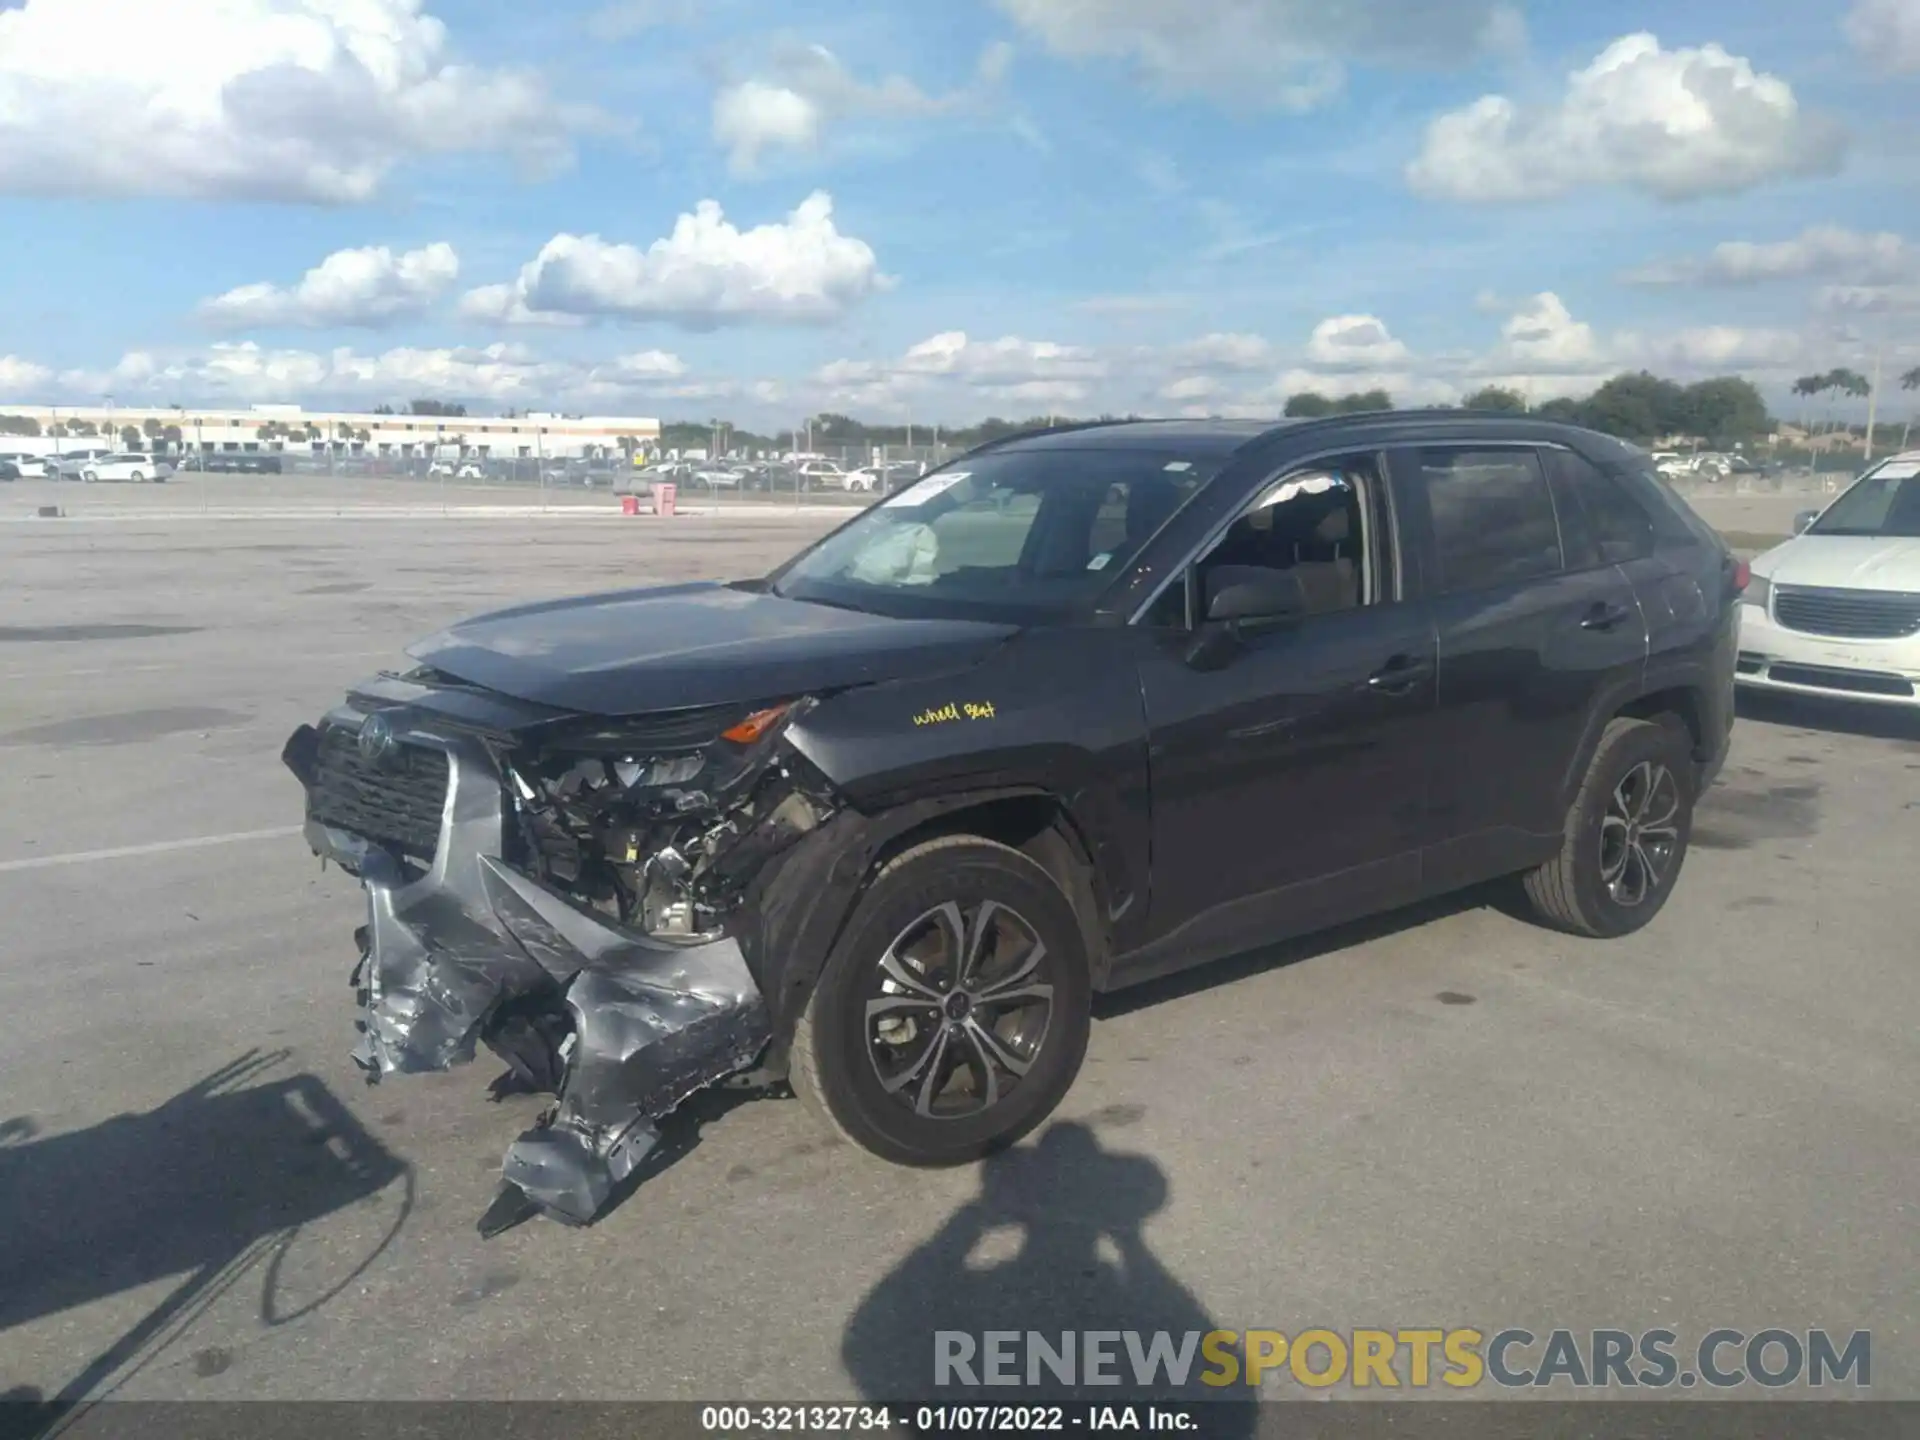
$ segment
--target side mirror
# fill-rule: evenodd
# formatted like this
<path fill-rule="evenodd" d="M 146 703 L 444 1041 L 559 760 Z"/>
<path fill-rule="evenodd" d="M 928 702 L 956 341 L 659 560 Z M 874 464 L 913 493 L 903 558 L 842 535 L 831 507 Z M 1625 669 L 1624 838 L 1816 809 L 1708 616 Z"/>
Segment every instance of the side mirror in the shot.
<path fill-rule="evenodd" d="M 1209 622 L 1231 623 L 1292 618 L 1306 610 L 1305 594 L 1298 577 L 1289 572 L 1246 566 L 1221 566 L 1208 573 L 1206 584 L 1206 617 Z"/>
<path fill-rule="evenodd" d="M 1805 533 L 1818 518 L 1821 512 L 1817 510 L 1805 510 L 1795 515 L 1792 527 L 1793 533 L 1797 535 Z"/>

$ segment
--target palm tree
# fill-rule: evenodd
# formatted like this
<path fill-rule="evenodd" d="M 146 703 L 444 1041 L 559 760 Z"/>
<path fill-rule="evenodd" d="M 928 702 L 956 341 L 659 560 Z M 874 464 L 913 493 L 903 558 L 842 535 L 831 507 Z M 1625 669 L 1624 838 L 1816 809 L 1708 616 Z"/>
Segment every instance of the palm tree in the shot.
<path fill-rule="evenodd" d="M 1851 369 L 1837 368 L 1825 376 L 1827 392 L 1833 397 L 1829 401 L 1829 415 L 1831 419 L 1835 399 L 1841 395 L 1857 399 L 1869 397 L 1872 392 L 1872 384 L 1866 377 Z"/>
<path fill-rule="evenodd" d="M 1825 375 L 1810 375 L 1797 378 L 1792 388 L 1792 393 L 1804 401 L 1815 397 L 1824 390 L 1827 378 Z M 1807 432 L 1806 407 L 1803 403 L 1800 414 L 1801 430 Z"/>
<path fill-rule="evenodd" d="M 1900 386 L 1903 391 L 1911 391 L 1920 390 L 1920 366 L 1917 366 L 1900 375 Z M 1913 422 L 1910 416 L 1903 426 L 1902 450 L 1906 450 Z"/>

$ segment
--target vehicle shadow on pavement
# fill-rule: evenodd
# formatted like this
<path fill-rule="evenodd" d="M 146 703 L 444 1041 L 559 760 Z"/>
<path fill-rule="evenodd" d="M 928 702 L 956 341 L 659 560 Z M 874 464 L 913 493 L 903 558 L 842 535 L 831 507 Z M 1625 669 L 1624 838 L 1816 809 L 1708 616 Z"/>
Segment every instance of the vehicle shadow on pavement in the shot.
<path fill-rule="evenodd" d="M 1513 917 L 1525 918 L 1524 900 L 1514 882 L 1495 880 L 1324 930 L 1251 950 L 1110 993 L 1095 996 L 1093 1010 L 1096 1020 L 1109 1020 L 1251 976 L 1343 950 L 1474 909 L 1493 909 Z"/>
<path fill-rule="evenodd" d="M 152 1111 L 114 1117 L 81 1131 L 48 1135 L 26 1118 L 0 1123 L 0 1332 L 156 1282 L 174 1282 L 163 1298 L 49 1397 L 0 1379 L 8 1404 L 7 1433 L 25 1433 L 56 1423 L 71 1407 L 108 1395 L 172 1348 L 207 1309 L 256 1271 L 261 1276 L 260 1323 L 272 1327 L 303 1317 L 337 1297 L 389 1247 L 409 1218 L 413 1195 L 412 1170 L 371 1136 L 318 1078 L 308 1074 L 266 1078 L 289 1054 L 250 1051 Z M 302 1272 L 299 1303 L 285 1298 L 288 1254 L 303 1226 L 399 1185 L 396 1213 L 372 1251 L 310 1299 L 316 1279 Z M 41 1402 L 34 1417 L 13 1406 L 30 1399 Z M 220 1351 L 203 1362 L 223 1369 Z"/>
<path fill-rule="evenodd" d="M 1152 1399 L 1209 1404 L 1208 1436 L 1252 1436 L 1256 1395 L 1199 1383 L 1206 1365 L 1197 1340 L 1215 1326 L 1198 1300 L 1155 1256 L 1144 1240 L 1143 1224 L 1166 1205 L 1171 1188 L 1162 1169 L 1148 1157 L 1104 1150 L 1091 1127 L 1061 1121 L 1049 1127 L 1036 1144 L 1008 1150 L 982 1163 L 980 1193 L 880 1281 L 855 1309 L 842 1336 L 842 1361 L 863 1396 L 872 1403 L 1027 1405 L 1074 1401 L 1116 1405 Z M 1143 1348 L 1162 1330 L 1177 1347 L 1196 1336 L 1184 1382 L 1170 1383 L 1164 1367 L 1141 1386 L 1123 1339 L 1110 1336 L 1108 1370 L 1119 1383 L 1088 1383 L 1078 1354 L 1070 1385 L 1043 1364 L 1030 1385 L 1024 1345 L 1011 1349 L 1019 1386 L 986 1384 L 985 1331 L 1036 1333 L 1057 1349 L 1068 1331 L 1078 1351 L 1088 1331 L 1137 1331 Z M 937 1360 L 937 1332 L 962 1332 L 972 1340 L 974 1386 L 962 1371 L 943 1374 Z"/>
<path fill-rule="evenodd" d="M 1792 694 L 1741 690 L 1736 696 L 1737 716 L 1740 721 L 1920 744 L 1920 711 L 1905 707 Z M 1739 752 L 1736 734 L 1735 755 Z"/>

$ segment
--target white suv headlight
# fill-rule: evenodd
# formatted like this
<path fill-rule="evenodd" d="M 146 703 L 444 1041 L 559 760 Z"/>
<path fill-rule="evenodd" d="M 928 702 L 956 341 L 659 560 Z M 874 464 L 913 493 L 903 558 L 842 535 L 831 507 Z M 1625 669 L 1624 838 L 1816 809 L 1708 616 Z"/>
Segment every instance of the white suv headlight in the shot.
<path fill-rule="evenodd" d="M 1748 584 L 1742 595 L 1742 600 L 1746 603 L 1753 604 L 1765 611 L 1770 609 L 1771 582 L 1769 578 L 1757 573 L 1750 573 Z"/>

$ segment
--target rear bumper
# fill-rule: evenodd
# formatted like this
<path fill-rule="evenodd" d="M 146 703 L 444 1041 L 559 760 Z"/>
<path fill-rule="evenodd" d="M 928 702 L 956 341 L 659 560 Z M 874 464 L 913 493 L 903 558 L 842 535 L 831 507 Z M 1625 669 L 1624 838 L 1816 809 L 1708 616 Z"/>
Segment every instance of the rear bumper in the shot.
<path fill-rule="evenodd" d="M 425 868 L 359 835 L 310 816 L 305 834 L 313 850 L 360 877 L 369 907 L 355 979 L 362 1011 L 355 1057 L 373 1083 L 390 1074 L 443 1070 L 472 1059 L 480 1042 L 505 1059 L 526 1088 L 555 1090 L 559 1102 L 544 1124 L 522 1135 L 505 1153 L 502 1194 L 569 1223 L 589 1223 L 657 1141 L 654 1123 L 692 1093 L 753 1063 L 771 1035 L 767 1011 L 736 941 L 672 944 L 627 929 L 533 879 L 504 859 L 505 793 L 492 759 L 478 741 L 402 711 L 384 711 L 398 743 L 441 749 L 448 758 L 448 778 L 434 857 Z M 310 789 L 319 731 L 303 726 L 287 744 L 286 762 Z M 349 706 L 333 711 L 322 724 L 358 731 L 365 715 Z"/>
<path fill-rule="evenodd" d="M 1740 634 L 1735 683 L 1745 688 L 1920 708 L 1920 635 L 1893 639 L 1847 639 L 1807 634 L 1781 627 L 1760 604 L 1744 603 L 1740 607 Z"/>

